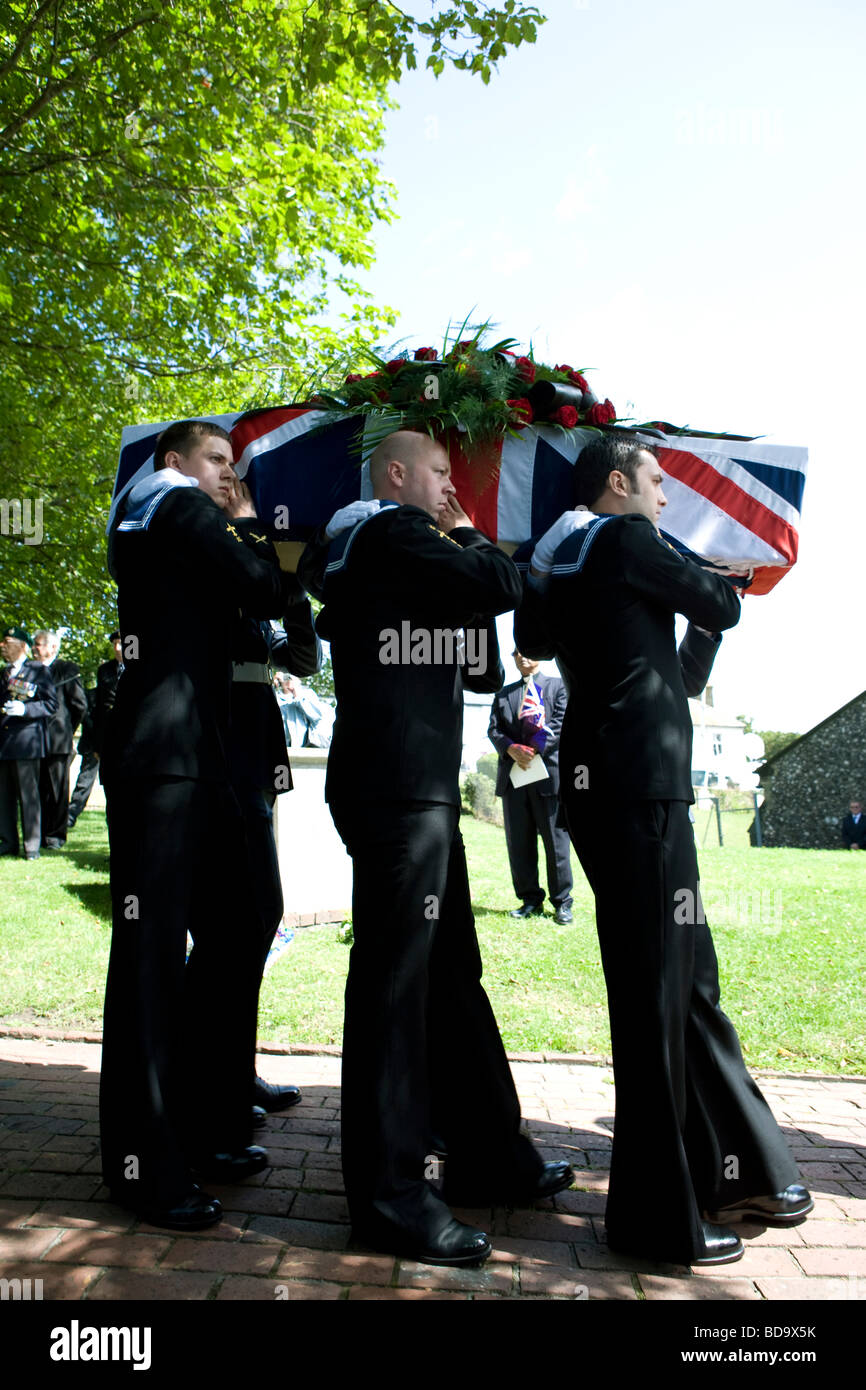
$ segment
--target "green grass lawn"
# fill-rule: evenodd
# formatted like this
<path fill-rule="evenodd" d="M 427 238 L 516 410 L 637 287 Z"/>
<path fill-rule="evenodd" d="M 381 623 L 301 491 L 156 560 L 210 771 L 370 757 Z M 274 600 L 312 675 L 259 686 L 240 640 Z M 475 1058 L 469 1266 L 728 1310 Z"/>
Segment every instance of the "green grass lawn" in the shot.
<path fill-rule="evenodd" d="M 703 897 L 720 960 L 723 1004 L 737 1026 L 749 1064 L 787 1071 L 866 1072 L 866 1032 L 863 1003 L 864 863 L 844 851 L 750 850 L 735 830 L 747 818 L 739 814 L 723 849 L 712 845 L 712 828 L 701 853 Z M 101 811 L 84 812 L 64 851 L 44 854 L 38 862 L 4 859 L 0 866 L 0 1021 L 98 1030 L 110 932 L 106 830 Z M 557 927 L 550 916 L 519 921 L 509 918 L 513 898 L 502 829 L 464 817 L 462 821 L 488 991 L 508 1049 L 609 1055 L 607 1010 L 589 891 L 575 862 L 575 924 Z M 271 1041 L 340 1044 L 342 992 L 350 954 L 333 925 L 302 930 L 266 979 L 261 998 L 259 1037 Z"/>

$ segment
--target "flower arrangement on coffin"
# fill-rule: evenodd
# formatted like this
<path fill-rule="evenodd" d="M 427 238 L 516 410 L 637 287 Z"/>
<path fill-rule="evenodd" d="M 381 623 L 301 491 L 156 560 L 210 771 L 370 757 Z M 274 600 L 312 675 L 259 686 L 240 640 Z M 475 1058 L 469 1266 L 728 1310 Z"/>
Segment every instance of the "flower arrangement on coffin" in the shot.
<path fill-rule="evenodd" d="M 482 325 L 470 339 L 459 339 L 450 346 L 448 332 L 440 354 L 433 346 L 403 351 L 389 359 L 369 353 L 372 372 L 349 374 L 339 389 L 318 389 L 309 404 L 344 416 L 365 416 L 369 419 L 368 438 L 382 437 L 399 428 L 423 430 L 438 438 L 457 430 L 471 448 L 494 444 L 532 424 L 550 424 L 564 430 L 609 424 L 616 420 L 616 411 L 610 400 L 599 401 L 581 372 L 566 364 L 550 366 L 537 362 L 531 354 L 518 355 L 516 339 L 504 339 L 486 347 L 482 342 L 488 325 Z"/>

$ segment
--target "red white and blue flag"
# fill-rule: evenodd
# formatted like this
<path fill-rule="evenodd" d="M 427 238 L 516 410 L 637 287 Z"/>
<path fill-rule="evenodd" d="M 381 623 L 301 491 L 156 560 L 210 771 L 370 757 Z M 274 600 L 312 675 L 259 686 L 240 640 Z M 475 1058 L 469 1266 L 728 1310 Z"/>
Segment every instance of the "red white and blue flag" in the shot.
<path fill-rule="evenodd" d="M 544 721 L 544 707 L 542 693 L 531 677 L 525 685 L 524 693 L 518 716 L 521 726 L 521 742 L 526 746 L 534 747 L 538 753 L 542 753 L 547 743 L 547 737 L 550 731 Z"/>
<path fill-rule="evenodd" d="M 751 593 L 767 593 L 796 562 L 799 522 L 808 452 L 801 447 L 709 437 L 666 435 L 656 443 L 668 501 L 663 517 L 663 532 L 678 548 L 725 572 L 751 575 Z M 271 526 L 276 539 L 304 541 L 339 508 L 361 497 L 372 497 L 368 466 L 364 462 L 364 423 L 356 417 L 340 419 L 322 429 L 330 417 L 324 411 L 302 407 L 281 407 L 246 413 L 204 417 L 221 424 L 231 435 L 238 474 L 249 484 L 261 520 Z M 458 434 L 451 441 L 452 478 L 466 512 L 482 532 L 498 543 L 515 545 L 542 534 L 572 503 L 572 469 L 581 449 L 597 434 L 588 428 L 565 432 L 551 425 L 530 426 L 468 458 Z M 155 442 L 168 422 L 125 428 L 109 524 L 113 525 L 119 503 L 133 484 L 152 471 Z"/>

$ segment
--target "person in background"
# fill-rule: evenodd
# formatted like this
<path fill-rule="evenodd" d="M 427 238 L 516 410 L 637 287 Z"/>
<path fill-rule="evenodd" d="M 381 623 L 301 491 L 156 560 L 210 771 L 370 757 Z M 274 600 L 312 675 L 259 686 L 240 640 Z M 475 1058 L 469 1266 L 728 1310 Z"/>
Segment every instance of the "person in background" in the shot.
<path fill-rule="evenodd" d="M 542 916 L 544 892 L 539 883 L 537 842 L 540 833 L 545 850 L 548 889 L 557 925 L 572 922 L 572 881 L 569 834 L 559 822 L 559 740 L 567 699 L 563 681 L 559 677 L 540 674 L 540 662 L 531 660 L 515 649 L 513 657 L 521 679 L 497 692 L 492 702 L 488 736 L 499 754 L 495 793 L 502 798 L 506 842 L 515 893 L 522 905 L 511 912 L 512 917 Z M 515 787 L 511 775 L 513 766 L 528 771 L 539 758 L 546 775 L 535 782 Z"/>
<path fill-rule="evenodd" d="M 866 817 L 863 813 L 863 806 L 859 799 L 850 801 L 849 812 L 841 821 L 840 832 L 845 848 L 851 850 L 866 849 Z"/>
<path fill-rule="evenodd" d="M 251 873 L 250 892 L 246 901 L 257 917 L 257 930 L 243 928 L 240 939 L 261 956 L 257 974 L 261 980 L 268 953 L 283 915 L 284 905 L 273 817 L 277 795 L 292 790 L 292 780 L 286 752 L 287 745 L 272 682 L 272 667 L 284 667 L 313 675 L 321 666 L 321 645 L 314 629 L 311 605 L 293 576 L 288 576 L 291 603 L 280 626 L 243 615 L 239 617 L 232 640 L 233 669 L 229 758 L 231 783 L 243 815 Z M 281 1111 L 301 1101 L 299 1087 L 268 1082 L 253 1072 L 252 1105 L 268 1113 Z"/>
<path fill-rule="evenodd" d="M 40 765 L 46 751 L 46 725 L 57 709 L 58 697 L 51 674 L 40 662 L 29 659 L 30 639 L 25 629 L 18 624 L 5 628 L 0 644 L 0 654 L 6 664 L 0 672 L 0 856 L 19 854 L 18 812 L 20 806 L 24 859 L 38 860 L 42 837 L 42 825 L 39 780 Z"/>
<path fill-rule="evenodd" d="M 61 849 L 66 843 L 69 812 L 69 770 L 74 755 L 73 746 L 74 736 L 87 711 L 87 702 L 78 665 L 59 658 L 60 636 L 56 631 L 40 629 L 34 635 L 33 654 L 51 673 L 58 695 L 57 709 L 48 722 L 46 733 L 46 752 L 40 767 L 40 787 L 42 848 Z"/>
<path fill-rule="evenodd" d="M 67 824 L 68 831 L 72 829 L 86 806 L 98 773 L 99 761 L 94 744 L 94 716 L 97 693 L 96 686 L 85 689 L 87 710 L 82 721 L 77 747 L 80 763 L 75 785 L 70 797 Z"/>
<path fill-rule="evenodd" d="M 287 748 L 308 746 L 326 748 L 330 745 L 332 720 L 330 709 L 294 676 L 286 671 L 276 671 L 274 679 L 278 703 L 282 719 Z"/>

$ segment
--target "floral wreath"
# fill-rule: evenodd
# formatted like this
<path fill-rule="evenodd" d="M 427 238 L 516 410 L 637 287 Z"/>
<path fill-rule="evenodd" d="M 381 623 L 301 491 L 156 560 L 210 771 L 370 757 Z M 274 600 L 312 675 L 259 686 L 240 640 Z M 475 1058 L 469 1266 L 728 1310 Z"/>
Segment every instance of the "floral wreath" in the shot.
<path fill-rule="evenodd" d="M 468 444 L 488 444 L 533 424 L 549 424 L 564 430 L 610 425 L 618 418 L 611 400 L 598 401 L 582 372 L 566 364 L 548 366 L 535 360 L 531 347 L 527 355 L 516 354 L 517 340 L 507 338 L 486 347 L 480 342 L 487 329 L 486 323 L 470 338 L 457 340 L 450 348 L 448 331 L 440 354 L 435 347 L 408 348 L 389 358 L 369 353 L 372 372 L 348 374 L 340 388 L 316 390 L 308 404 L 347 416 L 369 416 L 377 434 L 387 434 L 398 428 L 424 430 L 436 438 L 454 429 L 466 435 Z"/>

